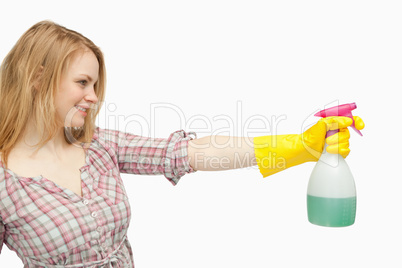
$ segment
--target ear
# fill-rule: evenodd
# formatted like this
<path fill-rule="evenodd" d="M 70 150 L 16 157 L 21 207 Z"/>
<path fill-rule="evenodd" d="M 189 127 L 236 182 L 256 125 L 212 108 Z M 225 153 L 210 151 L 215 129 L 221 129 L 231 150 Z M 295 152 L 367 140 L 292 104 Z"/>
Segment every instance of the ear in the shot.
<path fill-rule="evenodd" d="M 44 67 L 42 66 L 40 66 L 40 68 L 38 72 L 35 77 L 35 80 L 33 85 L 34 85 L 35 90 L 39 90 L 41 82 L 41 79 Z"/>

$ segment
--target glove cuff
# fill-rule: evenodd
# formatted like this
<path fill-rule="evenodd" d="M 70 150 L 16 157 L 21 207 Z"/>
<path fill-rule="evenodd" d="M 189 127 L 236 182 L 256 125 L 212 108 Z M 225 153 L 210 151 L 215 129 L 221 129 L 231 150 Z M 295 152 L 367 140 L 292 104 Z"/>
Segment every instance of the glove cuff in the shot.
<path fill-rule="evenodd" d="M 308 145 L 304 140 L 302 134 L 292 134 L 288 135 L 284 135 L 262 136 L 254 138 L 254 151 L 259 169 L 264 178 L 271 175 L 291 167 L 310 161 L 317 161 L 321 153 L 319 153 L 315 150 L 311 150 Z"/>

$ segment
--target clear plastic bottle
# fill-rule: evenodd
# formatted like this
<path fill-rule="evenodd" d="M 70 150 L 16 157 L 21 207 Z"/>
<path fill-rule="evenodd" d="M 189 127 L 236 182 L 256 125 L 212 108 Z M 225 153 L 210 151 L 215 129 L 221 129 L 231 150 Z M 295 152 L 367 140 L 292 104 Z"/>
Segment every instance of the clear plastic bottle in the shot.
<path fill-rule="evenodd" d="M 311 223 L 322 226 L 335 227 L 343 227 L 352 225 L 355 221 L 356 211 L 356 189 L 354 179 L 350 169 L 346 162 L 340 154 L 333 154 L 326 152 L 327 145 L 326 143 L 323 152 L 319 160 L 313 170 L 309 181 L 307 193 L 307 200 L 308 218 Z M 322 110 L 315 114 L 315 116 L 323 117 L 336 116 L 345 116 L 351 118 L 354 122 L 349 126 L 362 136 L 362 134 L 355 126 L 355 122 L 351 111 L 357 108 L 356 103 L 349 103 Z M 339 130 L 331 130 L 327 132 L 326 137 L 336 134 Z"/>
<path fill-rule="evenodd" d="M 316 164 L 313 170 L 308 184 L 307 197 L 308 218 L 310 222 L 316 225 L 331 227 L 343 227 L 353 225 L 355 221 L 356 209 L 356 189 L 354 179 L 350 169 L 346 162 L 340 154 L 333 154 L 326 152 L 327 143 L 324 150 L 319 160 Z"/>

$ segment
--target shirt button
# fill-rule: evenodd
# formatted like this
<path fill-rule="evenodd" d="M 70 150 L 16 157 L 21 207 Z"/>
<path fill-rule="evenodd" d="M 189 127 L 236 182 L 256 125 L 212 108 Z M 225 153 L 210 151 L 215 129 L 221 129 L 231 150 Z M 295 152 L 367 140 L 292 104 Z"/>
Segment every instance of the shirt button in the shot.
<path fill-rule="evenodd" d="M 98 214 L 96 212 L 92 212 L 91 215 L 93 218 L 96 218 Z"/>
<path fill-rule="evenodd" d="M 102 246 L 104 248 L 108 247 L 107 246 L 106 243 L 102 243 L 101 247 Z"/>
<path fill-rule="evenodd" d="M 97 227 L 96 231 L 97 229 L 97 232 L 101 233 L 102 231 L 102 227 Z"/>
<path fill-rule="evenodd" d="M 88 205 L 89 204 L 89 200 L 85 199 L 82 201 L 84 205 Z"/>

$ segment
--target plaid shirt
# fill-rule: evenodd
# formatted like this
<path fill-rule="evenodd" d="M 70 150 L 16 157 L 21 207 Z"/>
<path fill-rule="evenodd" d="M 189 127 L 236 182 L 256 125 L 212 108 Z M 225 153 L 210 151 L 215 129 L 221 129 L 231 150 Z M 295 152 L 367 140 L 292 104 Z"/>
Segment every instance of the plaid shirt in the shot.
<path fill-rule="evenodd" d="M 134 267 L 132 251 L 127 235 L 131 213 L 129 201 L 119 172 L 145 175 L 163 174 L 174 186 L 185 173 L 195 172 L 188 163 L 187 150 L 191 132 L 187 133 L 182 130 L 172 133 L 168 139 L 148 138 L 113 130 L 108 130 L 97 127 L 90 145 L 86 151 L 86 165 L 80 168 L 83 197 L 41 176 L 31 178 L 19 176 L 8 169 L 0 162 L 0 253 L 4 241 L 10 250 L 15 251 L 26 267 Z"/>

